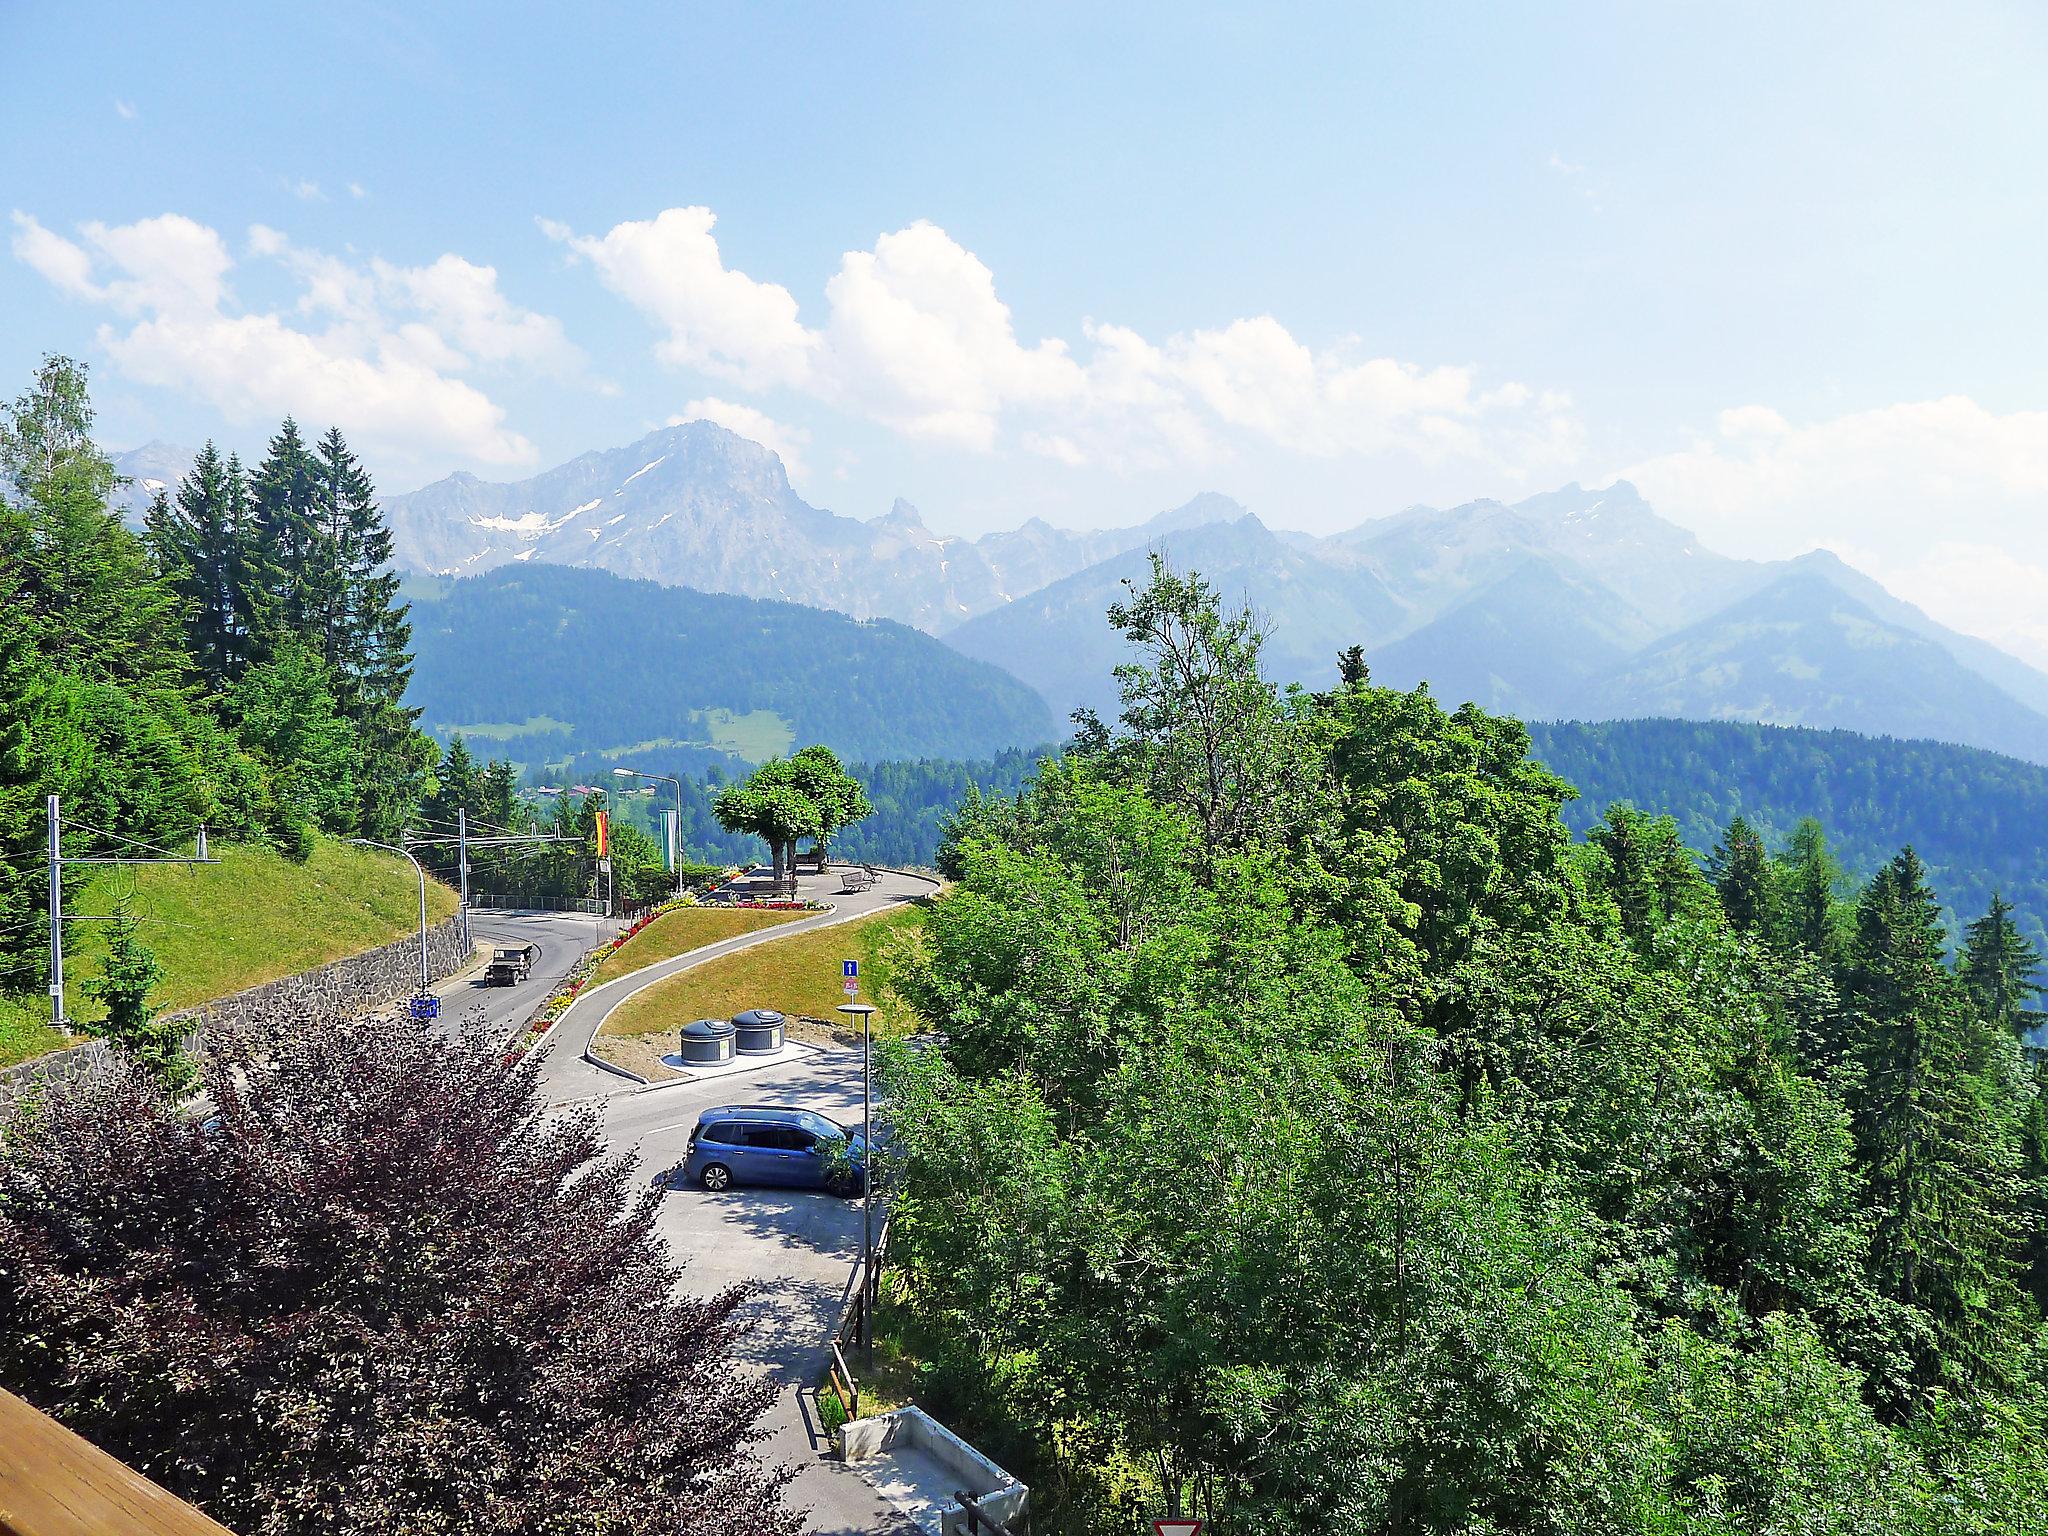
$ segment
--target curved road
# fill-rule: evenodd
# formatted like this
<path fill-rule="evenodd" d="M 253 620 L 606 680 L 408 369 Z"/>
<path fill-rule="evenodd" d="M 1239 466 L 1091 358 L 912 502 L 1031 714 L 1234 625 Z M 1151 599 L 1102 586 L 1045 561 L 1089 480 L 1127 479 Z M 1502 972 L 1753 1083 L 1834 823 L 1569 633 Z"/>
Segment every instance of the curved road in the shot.
<path fill-rule="evenodd" d="M 847 1124 L 859 1121 L 861 1102 L 861 1051 L 834 1049 L 715 1079 L 685 1079 L 643 1087 L 580 1059 L 600 1023 L 626 998 L 684 970 L 744 948 L 843 922 L 932 893 L 936 882 L 887 872 L 872 891 L 842 897 L 836 872 L 802 881 L 805 893 L 837 903 L 836 911 L 728 940 L 637 971 L 584 994 L 558 1023 L 544 1049 L 543 1086 L 552 1104 L 583 1103 L 583 1112 L 597 1114 L 605 1152 L 633 1150 L 650 1185 L 665 1192 L 656 1225 L 684 1270 L 683 1286 L 704 1295 L 744 1281 L 755 1288 L 744 1309 L 752 1330 L 740 1345 L 746 1361 L 776 1377 L 781 1391 L 763 1421 L 766 1459 L 798 1468 L 789 1500 L 809 1509 L 807 1529 L 821 1536 L 914 1536 L 916 1527 L 857 1474 L 831 1458 L 807 1386 L 823 1375 L 826 1337 L 849 1295 L 862 1232 L 860 1204 L 819 1192 L 737 1188 L 716 1196 L 670 1181 L 699 1113 L 716 1104 L 752 1101 L 807 1107 Z"/>

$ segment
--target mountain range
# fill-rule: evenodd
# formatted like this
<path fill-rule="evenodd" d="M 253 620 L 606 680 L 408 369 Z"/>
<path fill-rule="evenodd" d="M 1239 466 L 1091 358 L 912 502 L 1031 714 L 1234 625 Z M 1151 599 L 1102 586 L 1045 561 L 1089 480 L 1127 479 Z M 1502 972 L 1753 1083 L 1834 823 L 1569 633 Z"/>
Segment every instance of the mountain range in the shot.
<path fill-rule="evenodd" d="M 2048 676 L 1983 641 L 1948 630 L 1827 552 L 1760 562 L 1721 556 L 1654 511 L 1626 481 L 1591 490 L 1573 485 L 1518 501 L 1410 508 L 1323 538 L 1272 528 L 1230 498 L 1209 492 L 1132 528 L 1072 531 L 1040 520 L 973 539 L 934 533 L 907 501 L 868 521 L 812 506 L 797 495 L 773 451 L 714 424 L 696 420 L 508 484 L 460 473 L 384 502 L 402 569 L 446 578 L 539 564 L 588 567 L 673 587 L 778 600 L 909 625 L 1028 683 L 1060 718 L 1080 705 L 1111 712 L 1125 644 L 1103 617 L 1158 552 L 1200 573 L 1229 601 L 1251 603 L 1268 626 L 1268 673 L 1315 687 L 1329 680 L 1342 649 L 1362 644 L 1376 679 L 1536 719 L 1660 716 L 1758 721 L 1953 741 L 2048 763 Z M 116 461 L 141 486 L 175 477 L 179 451 L 156 443 Z"/>

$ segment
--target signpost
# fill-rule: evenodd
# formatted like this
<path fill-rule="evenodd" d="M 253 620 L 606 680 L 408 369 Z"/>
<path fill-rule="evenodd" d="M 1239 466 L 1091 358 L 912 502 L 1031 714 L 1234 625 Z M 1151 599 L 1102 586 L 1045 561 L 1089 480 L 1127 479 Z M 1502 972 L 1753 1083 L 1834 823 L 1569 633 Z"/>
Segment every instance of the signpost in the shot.
<path fill-rule="evenodd" d="M 1158 1519 L 1153 1522 L 1154 1536 L 1199 1536 L 1202 1525 L 1201 1520 L 1187 1519 Z"/>
<path fill-rule="evenodd" d="M 873 1272 L 872 1197 L 876 1158 L 872 1138 L 871 1060 L 873 1005 L 851 1002 L 838 1008 L 841 1013 L 859 1016 L 863 1029 L 863 1124 L 861 1173 L 862 1215 L 861 1284 L 863 1289 L 860 1322 L 864 1367 L 872 1367 L 872 1315 L 878 1291 Z M 844 985 L 850 999 L 857 989 L 858 964 L 853 960 L 843 961 Z"/>
<path fill-rule="evenodd" d="M 411 998 L 409 1006 L 410 1015 L 416 1022 L 428 1022 L 439 1017 L 441 999 L 429 993 L 424 993 Z"/>

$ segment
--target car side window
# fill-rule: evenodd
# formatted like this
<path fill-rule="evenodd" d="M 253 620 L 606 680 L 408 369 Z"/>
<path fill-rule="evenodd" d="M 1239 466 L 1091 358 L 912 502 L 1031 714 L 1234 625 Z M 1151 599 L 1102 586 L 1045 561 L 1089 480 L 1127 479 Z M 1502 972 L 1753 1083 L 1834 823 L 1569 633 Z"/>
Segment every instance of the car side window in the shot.
<path fill-rule="evenodd" d="M 718 1122 L 707 1127 L 702 1134 L 703 1140 L 723 1145 L 736 1145 L 740 1143 L 737 1126 L 730 1122 Z"/>
<path fill-rule="evenodd" d="M 807 1149 L 810 1139 L 808 1134 L 792 1126 L 780 1125 L 756 1127 L 754 1144 L 780 1151 L 798 1151 Z"/>

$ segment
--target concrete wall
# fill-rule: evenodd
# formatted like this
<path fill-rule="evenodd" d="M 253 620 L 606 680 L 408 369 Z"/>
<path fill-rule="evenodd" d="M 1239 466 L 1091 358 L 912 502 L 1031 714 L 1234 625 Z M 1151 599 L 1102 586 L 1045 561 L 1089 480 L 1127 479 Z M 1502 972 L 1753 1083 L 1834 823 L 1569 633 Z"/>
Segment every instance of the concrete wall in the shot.
<path fill-rule="evenodd" d="M 885 1414 L 849 1421 L 839 1431 L 841 1459 L 849 1463 L 884 1455 L 900 1446 L 915 1447 L 951 1474 L 956 1488 L 982 1497 L 978 1508 L 1008 1525 L 1018 1523 L 1028 1501 L 1028 1488 L 958 1435 L 914 1405 Z M 964 1511 L 945 1518 L 948 1532 L 967 1529 Z"/>
<path fill-rule="evenodd" d="M 416 992 L 419 984 L 419 941 L 417 935 L 167 1016 L 188 1026 L 187 1049 L 202 1052 L 204 1029 L 211 1023 L 229 1023 L 262 1037 L 304 1028 L 330 1026 Z M 113 1049 L 103 1040 L 89 1040 L 80 1045 L 0 1071 L 0 1106 L 35 1084 L 63 1082 L 106 1067 Z M 429 973 L 438 980 L 459 970 L 470 957 L 462 942 L 459 913 L 428 930 Z"/>

